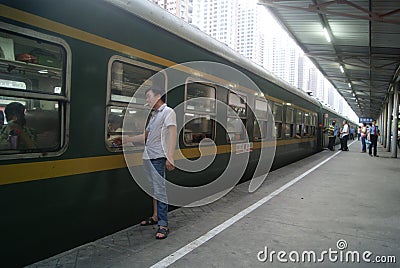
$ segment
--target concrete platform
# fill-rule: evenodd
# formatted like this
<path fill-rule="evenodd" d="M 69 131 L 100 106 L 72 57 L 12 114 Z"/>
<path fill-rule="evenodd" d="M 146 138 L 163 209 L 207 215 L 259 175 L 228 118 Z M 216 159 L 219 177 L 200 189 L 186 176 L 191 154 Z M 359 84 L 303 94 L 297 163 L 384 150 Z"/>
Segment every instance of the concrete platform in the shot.
<path fill-rule="evenodd" d="M 337 152 L 325 151 L 270 173 L 267 179 L 259 190 L 251 195 L 247 191 L 247 183 L 238 186 L 226 196 L 214 203 L 196 208 L 182 208 L 169 213 L 171 231 L 168 238 L 160 241 L 154 239 L 155 227 L 149 226 L 145 227 L 135 226 L 32 265 L 28 267 L 152 267 L 253 267 L 400 267 L 400 159 L 393 159 L 382 147 L 378 148 L 378 157 L 371 157 L 367 154 L 360 152 L 361 143 L 356 141 L 351 144 L 348 152 Z M 387 263 L 377 263 L 380 259 Z"/>

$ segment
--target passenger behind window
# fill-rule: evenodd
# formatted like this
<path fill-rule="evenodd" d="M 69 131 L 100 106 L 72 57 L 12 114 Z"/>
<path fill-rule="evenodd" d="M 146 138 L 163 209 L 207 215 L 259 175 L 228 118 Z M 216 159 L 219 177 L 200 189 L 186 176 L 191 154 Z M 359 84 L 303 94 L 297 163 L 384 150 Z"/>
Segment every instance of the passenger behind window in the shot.
<path fill-rule="evenodd" d="M 60 141 L 59 124 L 60 126 L 59 118 L 59 114 L 57 110 L 50 110 L 34 109 L 32 110 L 27 110 L 25 118 L 26 118 L 26 126 L 30 128 L 35 130 L 36 136 L 37 137 L 36 141 L 37 149 L 40 149 L 42 151 L 52 151 L 57 149 L 60 145 Z"/>
<path fill-rule="evenodd" d="M 295 138 L 300 139 L 301 139 L 302 135 L 301 137 L 302 133 L 301 134 L 302 130 L 302 125 L 296 125 L 296 131 Z"/>
<path fill-rule="evenodd" d="M 107 140 L 106 142 L 109 147 L 119 147 L 121 146 L 113 142 L 114 139 L 118 138 L 122 138 L 122 130 L 123 120 L 122 116 L 119 116 L 115 114 L 111 114 L 109 115 L 108 126 Z"/>
<path fill-rule="evenodd" d="M 5 113 L 7 124 L 2 126 L 0 132 L 0 149 L 4 150 L 11 149 L 15 150 L 36 149 L 36 135 L 35 131 L 31 128 L 26 127 L 25 112 L 25 106 L 18 102 L 12 102 L 7 105 L 5 109 Z"/>
<path fill-rule="evenodd" d="M 243 139 L 242 135 L 243 127 L 242 123 L 240 119 L 233 119 L 229 120 L 231 118 L 229 118 L 227 124 L 228 137 L 230 141 L 239 141 Z"/>
<path fill-rule="evenodd" d="M 4 124 L 4 115 L 2 110 L 0 110 L 0 126 L 1 128 Z"/>

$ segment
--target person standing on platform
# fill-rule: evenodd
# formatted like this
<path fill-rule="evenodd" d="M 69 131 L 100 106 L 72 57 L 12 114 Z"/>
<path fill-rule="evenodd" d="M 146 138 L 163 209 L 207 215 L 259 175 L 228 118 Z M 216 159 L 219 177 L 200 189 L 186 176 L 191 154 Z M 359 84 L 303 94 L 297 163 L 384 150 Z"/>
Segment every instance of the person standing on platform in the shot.
<path fill-rule="evenodd" d="M 362 149 L 361 153 L 365 153 L 366 151 L 366 142 L 367 132 L 367 128 L 365 123 L 364 122 L 361 128 L 360 134 L 362 145 Z"/>
<path fill-rule="evenodd" d="M 152 185 L 153 191 L 153 212 L 151 216 L 140 223 L 142 226 L 158 224 L 158 228 L 155 239 L 163 239 L 167 238 L 169 232 L 168 223 L 168 209 L 167 196 L 165 182 L 165 167 L 168 171 L 172 171 L 175 167 L 174 162 L 174 155 L 176 143 L 177 133 L 176 115 L 173 109 L 167 106 L 164 101 L 165 97 L 165 91 L 160 88 L 152 87 L 146 90 L 146 104 L 152 109 L 152 113 L 144 133 L 142 134 L 125 138 L 124 143 L 138 143 L 145 144 L 145 148 L 142 159 L 143 159 L 144 170 L 147 177 Z M 114 142 L 121 142 L 121 138 L 116 138 Z"/>
<path fill-rule="evenodd" d="M 340 134 L 341 134 L 341 141 L 342 143 L 341 148 L 343 151 L 347 151 L 349 150 L 347 144 L 348 139 L 350 130 L 346 119 L 345 121 L 344 119 L 343 123 L 343 127 Z"/>
<path fill-rule="evenodd" d="M 370 128 L 370 141 L 371 143 L 369 147 L 369 154 L 372 158 L 372 147 L 373 149 L 373 156 L 378 157 L 377 152 L 377 144 L 378 136 L 380 136 L 380 131 L 377 125 L 376 124 L 376 120 L 373 120 L 372 125 Z"/>
<path fill-rule="evenodd" d="M 355 133 L 355 129 L 352 127 L 350 127 L 350 139 L 354 140 Z"/>
<path fill-rule="evenodd" d="M 328 148 L 329 150 L 334 151 L 335 139 L 336 139 L 335 132 L 335 121 L 332 121 L 332 122 L 331 126 L 330 124 L 327 131 L 328 133 L 328 140 L 329 138 Z"/>

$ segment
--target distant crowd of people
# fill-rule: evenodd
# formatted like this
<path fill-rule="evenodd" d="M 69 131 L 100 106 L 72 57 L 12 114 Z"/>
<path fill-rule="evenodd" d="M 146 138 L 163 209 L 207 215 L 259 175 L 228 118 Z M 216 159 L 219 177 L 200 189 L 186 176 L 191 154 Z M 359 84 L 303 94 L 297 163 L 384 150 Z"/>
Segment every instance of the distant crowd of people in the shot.
<path fill-rule="evenodd" d="M 352 127 L 350 127 L 348 123 L 345 119 L 341 127 L 336 126 L 336 122 L 333 120 L 330 126 L 324 130 L 327 132 L 329 141 L 328 144 L 328 149 L 334 152 L 336 138 L 339 137 L 340 141 L 340 150 L 345 151 L 349 151 L 347 143 L 349 139 L 355 140 L 354 139 L 356 135 L 356 130 Z M 373 156 L 378 157 L 377 150 L 377 142 L 380 135 L 380 130 L 376 124 L 376 119 L 372 123 L 367 126 L 365 122 L 361 125 L 363 126 L 359 126 L 357 132 L 357 137 L 362 143 L 361 153 L 366 153 L 368 148 L 368 152 L 371 157 Z"/>

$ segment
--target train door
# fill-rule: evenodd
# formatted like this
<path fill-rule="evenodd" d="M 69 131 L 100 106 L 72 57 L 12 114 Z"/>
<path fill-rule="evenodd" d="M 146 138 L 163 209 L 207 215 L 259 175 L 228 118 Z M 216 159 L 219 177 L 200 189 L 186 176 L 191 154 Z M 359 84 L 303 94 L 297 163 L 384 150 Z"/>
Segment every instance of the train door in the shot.
<path fill-rule="evenodd" d="M 325 131 L 329 126 L 329 114 L 325 113 L 323 115 L 323 123 L 322 130 L 323 128 L 322 135 L 322 147 L 325 148 L 328 146 L 329 141 L 328 137 L 328 133 L 329 132 Z"/>

